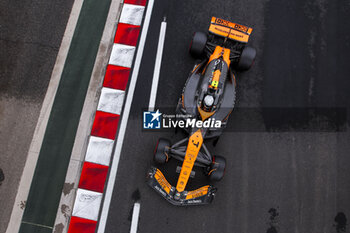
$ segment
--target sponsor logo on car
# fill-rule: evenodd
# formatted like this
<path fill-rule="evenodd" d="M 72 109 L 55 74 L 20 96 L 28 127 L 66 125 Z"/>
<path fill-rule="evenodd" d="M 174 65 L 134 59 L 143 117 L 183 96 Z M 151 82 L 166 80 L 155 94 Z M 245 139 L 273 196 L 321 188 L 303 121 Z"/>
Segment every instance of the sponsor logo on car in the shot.
<path fill-rule="evenodd" d="M 188 203 L 190 204 L 192 204 L 197 203 L 195 204 L 199 203 L 202 203 L 202 200 L 189 200 Z"/>

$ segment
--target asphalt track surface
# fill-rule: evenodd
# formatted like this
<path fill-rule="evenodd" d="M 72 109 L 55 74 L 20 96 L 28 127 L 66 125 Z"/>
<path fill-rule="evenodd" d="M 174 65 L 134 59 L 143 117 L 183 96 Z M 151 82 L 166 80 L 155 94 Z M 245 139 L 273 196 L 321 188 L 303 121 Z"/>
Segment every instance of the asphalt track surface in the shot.
<path fill-rule="evenodd" d="M 124 142 L 105 232 L 129 232 L 133 205 L 137 199 L 141 204 L 138 233 L 182 233 L 205 232 L 209 233 L 238 232 L 247 233 L 264 232 L 268 233 L 293 232 L 312 233 L 327 232 L 346 232 L 347 217 L 350 213 L 350 159 L 348 155 L 350 150 L 348 126 L 349 118 L 346 113 L 350 106 L 350 70 L 348 66 L 350 59 L 350 36 L 349 3 L 344 0 L 306 1 L 302 0 L 290 1 L 271 0 L 267 1 L 214 1 L 171 0 L 155 2 L 149 30 Z M 142 130 L 142 110 L 148 106 L 160 26 L 165 16 L 168 23 L 156 103 L 156 107 L 174 109 L 194 60 L 188 53 L 188 45 L 193 32 L 207 29 L 211 16 L 216 16 L 254 27 L 250 42 L 258 51 L 256 62 L 250 71 L 237 74 L 238 84 L 237 109 L 230 118 L 231 128 L 222 135 L 216 147 L 208 141 L 209 149 L 215 154 L 224 155 L 228 160 L 224 179 L 216 185 L 218 192 L 212 205 L 191 207 L 174 207 L 146 185 L 145 175 L 152 162 L 153 150 L 158 137 L 168 137 L 174 142 L 185 134 L 170 132 L 146 132 Z M 174 164 L 170 164 L 166 176 L 174 186 L 177 177 Z M 190 187 L 199 187 L 195 180 L 191 180 Z"/>

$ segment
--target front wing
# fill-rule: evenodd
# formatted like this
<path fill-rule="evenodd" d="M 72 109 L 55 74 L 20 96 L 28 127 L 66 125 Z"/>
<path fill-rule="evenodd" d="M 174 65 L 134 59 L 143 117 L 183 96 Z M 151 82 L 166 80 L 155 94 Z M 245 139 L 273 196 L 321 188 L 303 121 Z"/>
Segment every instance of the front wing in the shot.
<path fill-rule="evenodd" d="M 152 166 L 148 173 L 147 180 L 148 185 L 151 187 L 173 205 L 184 206 L 193 205 L 197 205 L 210 204 L 214 198 L 217 189 L 210 185 L 207 185 L 195 190 L 191 191 L 184 191 L 180 193 L 177 192 L 175 187 L 170 185 L 160 170 Z"/>

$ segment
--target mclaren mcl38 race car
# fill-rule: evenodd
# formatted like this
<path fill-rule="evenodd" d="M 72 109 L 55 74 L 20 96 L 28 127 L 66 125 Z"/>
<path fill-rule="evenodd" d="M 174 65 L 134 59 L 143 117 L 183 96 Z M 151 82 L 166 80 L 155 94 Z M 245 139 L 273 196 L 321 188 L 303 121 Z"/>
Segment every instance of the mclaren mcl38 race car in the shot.
<path fill-rule="evenodd" d="M 193 166 L 202 167 L 211 182 L 219 181 L 224 177 L 226 161 L 224 157 L 212 155 L 204 143 L 206 139 L 218 137 L 221 135 L 235 104 L 236 86 L 236 81 L 233 70 L 248 70 L 253 64 L 256 54 L 256 50 L 246 45 L 251 34 L 252 28 L 227 21 L 213 16 L 207 33 L 199 32 L 194 33 L 190 47 L 190 54 L 198 60 L 188 78 L 176 108 L 176 115 L 185 120 L 193 120 L 205 122 L 214 119 L 221 122 L 220 127 L 200 127 L 195 125 L 186 129 L 189 136 L 181 141 L 171 144 L 169 140 L 163 138 L 159 138 L 154 154 L 154 161 L 159 164 L 164 164 L 171 158 L 183 161 L 182 166 L 177 169 L 179 175 L 176 186 L 172 186 L 166 179 L 161 171 L 155 167 L 151 167 L 147 175 L 147 184 L 172 204 L 181 206 L 190 205 L 208 204 L 212 202 L 217 189 L 211 185 L 207 185 L 192 191 L 185 190 L 190 177 L 194 175 Z"/>

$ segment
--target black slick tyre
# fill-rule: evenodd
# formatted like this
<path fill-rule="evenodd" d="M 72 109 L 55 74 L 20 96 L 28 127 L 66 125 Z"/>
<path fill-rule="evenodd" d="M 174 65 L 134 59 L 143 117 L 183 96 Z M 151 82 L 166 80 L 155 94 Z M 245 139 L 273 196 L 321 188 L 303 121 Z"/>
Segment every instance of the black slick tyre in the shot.
<path fill-rule="evenodd" d="M 226 160 L 224 157 L 220 156 L 213 156 L 213 161 L 211 165 L 209 166 L 209 170 L 208 175 L 210 180 L 213 181 L 219 181 L 224 177 L 226 164 Z"/>
<path fill-rule="evenodd" d="M 240 58 L 237 65 L 237 69 L 242 71 L 249 70 L 253 64 L 256 56 L 256 52 L 255 48 L 254 48 L 247 46 L 242 50 L 242 52 Z"/>
<path fill-rule="evenodd" d="M 169 156 L 168 153 L 170 145 L 170 141 L 166 139 L 162 138 L 159 138 L 156 146 L 154 152 L 154 158 L 153 158 L 155 162 L 159 164 L 163 164 L 167 162 L 169 160 Z"/>
<path fill-rule="evenodd" d="M 207 41 L 207 34 L 202 32 L 195 32 L 192 39 L 189 50 L 191 55 L 195 58 L 199 58 L 203 55 Z"/>

